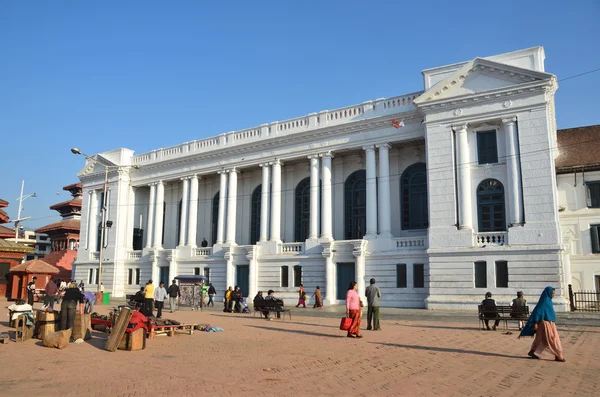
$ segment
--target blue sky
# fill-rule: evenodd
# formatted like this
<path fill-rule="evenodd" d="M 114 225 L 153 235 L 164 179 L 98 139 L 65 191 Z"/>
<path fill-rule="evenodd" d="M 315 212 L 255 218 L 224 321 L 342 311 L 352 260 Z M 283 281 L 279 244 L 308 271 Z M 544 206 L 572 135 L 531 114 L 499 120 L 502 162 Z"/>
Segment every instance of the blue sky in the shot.
<path fill-rule="evenodd" d="M 25 195 L 36 192 L 38 197 L 25 200 L 22 216 L 32 216 L 24 225 L 32 229 L 58 220 L 59 215 L 47 207 L 70 196 L 60 188 L 75 181 L 84 159 L 70 154 L 73 145 L 90 154 L 120 147 L 134 149 L 137 153 L 314 112 L 416 91 L 423 88 L 420 70 L 539 45 L 545 46 L 547 70 L 562 79 L 600 67 L 600 4 L 597 0 L 472 2 L 448 1 L 409 2 L 393 1 L 236 1 L 222 2 L 176 1 L 142 1 L 117 2 L 41 1 L 35 2 L 5 1 L 0 4 L 0 146 L 2 150 L 0 197 L 10 202 L 9 215 L 16 219 L 21 179 L 26 181 Z M 600 77 L 599 72 L 561 82 L 556 103 L 558 128 L 600 124 L 598 92 Z"/>

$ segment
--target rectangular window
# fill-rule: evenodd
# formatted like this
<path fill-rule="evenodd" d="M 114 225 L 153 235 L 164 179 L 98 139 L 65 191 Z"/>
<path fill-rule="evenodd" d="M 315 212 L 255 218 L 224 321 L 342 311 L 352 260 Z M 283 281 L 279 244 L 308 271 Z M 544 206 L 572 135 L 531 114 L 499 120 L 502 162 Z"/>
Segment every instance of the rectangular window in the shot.
<path fill-rule="evenodd" d="M 475 283 L 475 288 L 487 288 L 487 263 L 484 261 L 478 261 L 474 263 Z"/>
<path fill-rule="evenodd" d="M 143 248 L 143 229 L 139 228 L 134 228 L 133 231 L 133 241 L 132 246 L 133 250 L 142 250 Z"/>
<path fill-rule="evenodd" d="M 593 253 L 600 253 L 600 225 L 590 225 L 592 252 Z"/>
<path fill-rule="evenodd" d="M 285 288 L 289 287 L 289 267 L 287 266 L 282 266 L 281 269 L 281 287 L 285 287 Z"/>
<path fill-rule="evenodd" d="M 94 276 L 93 278 L 94 273 L 94 269 L 89 269 L 88 274 L 88 284 L 93 284 Z"/>
<path fill-rule="evenodd" d="M 198 267 L 194 268 L 194 275 L 200 275 L 200 269 L 201 268 Z"/>
<path fill-rule="evenodd" d="M 141 270 L 139 269 L 135 269 L 135 283 L 136 285 L 140 285 L 141 275 Z"/>
<path fill-rule="evenodd" d="M 416 288 L 424 288 L 425 284 L 424 265 L 425 264 L 413 264 L 413 287 Z"/>
<path fill-rule="evenodd" d="M 508 266 L 507 261 L 496 261 L 495 263 L 496 277 L 496 287 L 499 288 L 508 288 Z"/>
<path fill-rule="evenodd" d="M 294 287 L 299 287 L 302 282 L 302 266 L 297 265 L 293 267 L 294 275 Z"/>
<path fill-rule="evenodd" d="M 407 286 L 407 269 L 406 264 L 398 264 L 396 265 L 397 277 L 397 288 L 406 288 Z"/>
<path fill-rule="evenodd" d="M 209 267 L 205 267 L 204 270 L 204 275 L 209 281 L 210 279 L 210 269 Z"/>
<path fill-rule="evenodd" d="M 498 163 L 497 143 L 496 138 L 496 130 L 486 131 L 477 132 L 477 140 L 478 162 L 479 165 L 491 163 Z"/>
<path fill-rule="evenodd" d="M 133 283 L 133 281 L 134 269 L 128 269 L 128 285 L 132 285 Z"/>
<path fill-rule="evenodd" d="M 95 284 L 98 285 L 99 283 L 99 269 L 95 269 L 94 274 L 95 272 Z"/>
<path fill-rule="evenodd" d="M 587 206 L 590 208 L 600 208 L 600 181 L 596 182 L 586 182 L 587 190 Z"/>

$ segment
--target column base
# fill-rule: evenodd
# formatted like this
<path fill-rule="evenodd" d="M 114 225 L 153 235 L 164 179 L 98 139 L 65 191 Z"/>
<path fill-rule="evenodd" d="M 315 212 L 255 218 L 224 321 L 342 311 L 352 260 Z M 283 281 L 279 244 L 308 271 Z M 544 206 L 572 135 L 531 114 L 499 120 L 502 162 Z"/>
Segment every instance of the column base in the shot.
<path fill-rule="evenodd" d="M 380 239 L 390 239 L 394 237 L 391 232 L 381 232 L 378 236 L 377 238 Z"/>
<path fill-rule="evenodd" d="M 377 234 L 371 233 L 369 234 L 367 234 L 363 236 L 363 239 L 366 240 L 371 240 L 376 239 L 378 238 Z"/>

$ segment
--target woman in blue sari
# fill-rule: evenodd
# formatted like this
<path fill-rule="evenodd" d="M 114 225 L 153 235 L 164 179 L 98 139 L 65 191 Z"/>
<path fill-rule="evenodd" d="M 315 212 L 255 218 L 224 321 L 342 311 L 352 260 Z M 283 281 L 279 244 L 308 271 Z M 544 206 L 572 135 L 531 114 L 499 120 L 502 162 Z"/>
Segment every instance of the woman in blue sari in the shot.
<path fill-rule="evenodd" d="M 565 362 L 562 346 L 555 323 L 556 319 L 556 315 L 552 303 L 552 299 L 555 295 L 554 287 L 548 286 L 543 291 L 535 308 L 531 314 L 525 326 L 521 332 L 519 338 L 526 336 L 535 337 L 528 354 L 530 358 L 537 359 L 541 358 L 536 353 L 540 354 L 546 349 L 555 355 L 555 361 Z"/>

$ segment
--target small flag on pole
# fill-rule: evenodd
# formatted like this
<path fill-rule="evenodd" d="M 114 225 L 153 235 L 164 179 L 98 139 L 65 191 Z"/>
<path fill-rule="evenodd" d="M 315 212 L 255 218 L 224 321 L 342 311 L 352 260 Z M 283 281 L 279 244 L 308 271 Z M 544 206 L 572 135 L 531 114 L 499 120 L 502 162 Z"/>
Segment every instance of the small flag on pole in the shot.
<path fill-rule="evenodd" d="M 398 129 L 404 126 L 404 122 L 403 121 L 399 121 L 395 119 L 392 119 L 392 126 Z"/>

